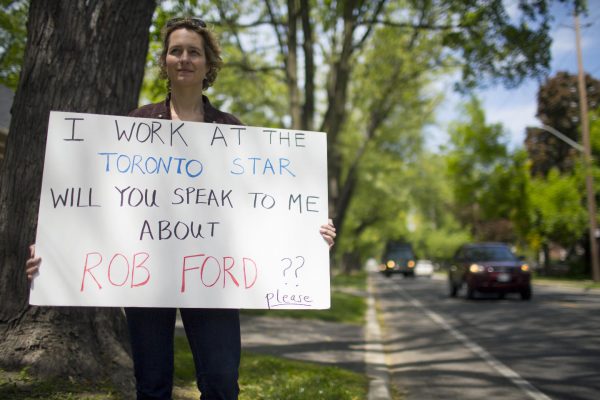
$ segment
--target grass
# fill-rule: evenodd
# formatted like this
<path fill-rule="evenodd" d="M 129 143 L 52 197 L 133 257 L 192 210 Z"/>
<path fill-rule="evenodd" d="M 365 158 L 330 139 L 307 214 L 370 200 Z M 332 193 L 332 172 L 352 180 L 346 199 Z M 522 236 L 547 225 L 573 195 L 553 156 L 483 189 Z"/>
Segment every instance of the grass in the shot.
<path fill-rule="evenodd" d="M 304 399 L 335 400 L 356 400 L 367 398 L 368 378 L 364 375 L 340 368 L 256 354 L 244 351 L 240 369 L 240 400 L 300 400 Z M 43 399 L 56 400 L 122 400 L 121 396 L 113 391 L 108 385 L 55 380 L 43 381 L 31 378 L 26 369 L 16 374 L 0 370 L 0 399 L 23 400 Z M 187 341 L 184 337 L 175 337 L 175 374 L 173 400 L 198 400 L 198 392 L 195 382 L 194 363 Z"/>
<path fill-rule="evenodd" d="M 363 270 L 357 271 L 351 274 L 347 274 L 339 273 L 335 274 L 332 279 L 331 284 L 334 289 L 338 288 L 351 288 L 364 291 L 365 289 L 366 291 L 367 272 Z"/>
<path fill-rule="evenodd" d="M 305 399 L 334 400 L 351 400 L 366 399 L 368 390 L 368 378 L 364 375 L 340 368 L 245 352 L 242 356 L 239 382 L 241 390 L 240 400 L 300 400 Z M 0 399 L 23 400 L 45 399 L 52 400 L 125 400 L 106 383 L 88 382 L 77 382 L 66 379 L 44 381 L 31 377 L 26 368 L 19 372 L 9 372 L 0 369 Z M 366 291 L 366 271 L 349 275 L 336 274 L 332 280 L 332 306 L 330 310 L 243 310 L 246 314 L 284 317 L 317 319 L 326 321 L 359 324 L 363 324 L 366 307 L 366 302 L 362 292 Z M 174 400 L 198 399 L 198 391 L 195 384 L 194 364 L 186 339 L 182 337 L 175 337 L 175 376 L 173 396 Z"/>
<path fill-rule="evenodd" d="M 113 390 L 110 385 L 105 383 L 83 382 L 76 382 L 68 379 L 62 380 L 55 379 L 51 380 L 40 380 L 31 377 L 26 368 L 18 372 L 13 372 L 5 371 L 0 369 L 0 399 L 23 400 L 32 400 L 36 399 L 59 400 L 120 400 L 123 398 Z"/>
<path fill-rule="evenodd" d="M 299 400 L 303 399 L 342 400 L 364 399 L 367 395 L 368 377 L 340 368 L 320 365 L 313 363 L 290 360 L 247 352 L 243 352 L 240 370 L 240 400 L 253 400 L 258 399 L 271 400 Z M 179 400 L 197 399 L 198 393 L 195 383 L 194 367 L 192 357 L 185 338 L 179 337 L 176 339 L 175 374 L 175 382 L 174 399 Z"/>
<path fill-rule="evenodd" d="M 366 302 L 365 297 L 360 293 L 366 291 L 366 272 L 362 271 L 349 275 L 345 275 L 339 274 L 333 277 L 332 282 L 331 308 L 328 310 L 242 310 L 242 315 L 257 316 L 281 317 L 301 319 L 313 319 L 331 322 L 347 323 L 354 324 L 363 324 L 366 310 Z"/>
<path fill-rule="evenodd" d="M 331 308 L 328 310 L 242 310 L 242 315 L 257 316 L 281 317 L 301 319 L 315 319 L 324 321 L 357 324 L 363 324 L 366 307 L 365 299 L 351 294 L 333 291 L 331 301 Z"/>
<path fill-rule="evenodd" d="M 558 284 L 576 287 L 586 289 L 596 289 L 600 288 L 600 283 L 593 281 L 589 279 L 573 278 L 565 277 L 558 277 L 544 276 L 534 275 L 533 280 L 534 283 L 543 284 Z"/>

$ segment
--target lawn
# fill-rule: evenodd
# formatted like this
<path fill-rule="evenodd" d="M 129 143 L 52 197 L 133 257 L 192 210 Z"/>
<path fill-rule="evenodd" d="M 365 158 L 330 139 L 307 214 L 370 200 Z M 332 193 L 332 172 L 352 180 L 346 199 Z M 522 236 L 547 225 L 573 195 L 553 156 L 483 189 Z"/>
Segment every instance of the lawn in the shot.
<path fill-rule="evenodd" d="M 242 310 L 242 314 L 253 316 L 286 317 L 288 318 L 307 319 L 315 319 L 324 321 L 357 324 L 363 324 L 366 310 L 366 300 L 364 294 L 366 290 L 366 272 L 362 271 L 350 275 L 340 274 L 334 276 L 331 282 L 332 291 L 331 298 L 331 308 L 328 310 Z"/>
<path fill-rule="evenodd" d="M 240 400 L 300 400 L 304 399 L 335 400 L 355 400 L 367 398 L 368 378 L 363 375 L 339 368 L 244 352 L 240 370 Z M 0 370 L 0 399 L 23 400 L 43 399 L 54 400 L 120 400 L 124 398 L 111 390 L 109 385 L 94 383 L 76 383 L 68 380 L 42 381 L 30 377 L 26 370 L 16 373 Z M 195 380 L 193 359 L 186 339 L 177 336 L 175 346 L 175 383 L 173 395 L 174 400 L 198 400 L 198 395 Z"/>
<path fill-rule="evenodd" d="M 367 398 L 368 377 L 340 368 L 244 352 L 240 369 L 240 400 L 300 400 L 305 399 L 334 400 L 355 400 Z M 25 369 L 18 372 L 0 371 L 0 399 L 29 400 L 37 399 L 60 400 L 119 400 L 124 399 L 104 382 L 75 382 L 68 379 L 47 381 L 32 378 Z M 357 273 L 352 275 L 337 275 L 332 280 L 332 306 L 330 310 L 279 310 L 275 311 L 245 310 L 244 313 L 297 318 L 308 318 L 336 322 L 363 324 L 366 306 L 364 295 L 366 284 L 366 273 Z M 177 336 L 175 346 L 175 383 L 173 398 L 177 400 L 198 399 L 198 391 L 195 384 L 193 360 L 186 339 Z"/>

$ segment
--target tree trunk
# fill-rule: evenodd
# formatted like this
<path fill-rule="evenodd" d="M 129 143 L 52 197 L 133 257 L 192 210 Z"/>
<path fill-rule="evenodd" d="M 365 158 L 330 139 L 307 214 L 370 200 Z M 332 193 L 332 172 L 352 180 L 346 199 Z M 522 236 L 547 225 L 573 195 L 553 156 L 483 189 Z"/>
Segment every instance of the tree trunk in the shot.
<path fill-rule="evenodd" d="M 29 372 L 44 377 L 67 377 L 89 379 L 96 382 L 109 377 L 122 388 L 130 388 L 133 381 L 125 321 L 120 309 L 69 307 L 28 307 L 28 286 L 24 270 L 25 261 L 28 256 L 28 245 L 34 242 L 37 220 L 49 111 L 54 110 L 121 115 L 136 107 L 147 53 L 149 28 L 155 4 L 154 0 L 135 1 L 107 0 L 68 0 L 52 2 L 31 0 L 29 13 L 27 45 L 19 84 L 12 109 L 12 118 L 3 170 L 0 176 L 0 367 L 11 369 L 29 366 Z"/>
<path fill-rule="evenodd" d="M 311 9 L 309 0 L 301 0 L 300 7 L 303 35 L 304 64 L 305 86 L 305 96 L 302 112 L 302 120 L 301 129 L 306 130 L 313 130 L 315 107 L 315 79 L 314 48 L 314 41 L 310 17 Z"/>
<path fill-rule="evenodd" d="M 287 38 L 287 52 L 286 71 L 287 83 L 290 101 L 291 121 L 291 129 L 300 129 L 301 125 L 301 117 L 300 94 L 298 83 L 298 76 L 297 71 L 298 67 L 297 48 L 297 25 L 298 13 L 296 0 L 288 0 L 288 15 Z"/>

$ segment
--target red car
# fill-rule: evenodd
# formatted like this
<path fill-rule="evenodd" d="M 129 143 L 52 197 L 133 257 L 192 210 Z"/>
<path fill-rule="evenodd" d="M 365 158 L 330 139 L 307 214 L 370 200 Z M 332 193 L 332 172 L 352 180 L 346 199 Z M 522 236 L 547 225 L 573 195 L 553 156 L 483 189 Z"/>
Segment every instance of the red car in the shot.
<path fill-rule="evenodd" d="M 522 300 L 531 300 L 532 293 L 530 268 L 514 254 L 506 244 L 500 243 L 475 243 L 462 246 L 456 253 L 453 261 L 449 269 L 449 294 L 455 298 L 462 287 L 466 286 L 467 298 L 472 299 L 477 292 L 492 292 L 497 293 L 502 297 L 507 293 L 515 292 L 520 294 Z"/>

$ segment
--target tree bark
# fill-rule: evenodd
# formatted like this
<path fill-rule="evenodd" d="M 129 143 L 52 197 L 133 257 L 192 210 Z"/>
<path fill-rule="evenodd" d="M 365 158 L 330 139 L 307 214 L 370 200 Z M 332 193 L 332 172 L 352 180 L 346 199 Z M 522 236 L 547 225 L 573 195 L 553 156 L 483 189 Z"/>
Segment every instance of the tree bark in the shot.
<path fill-rule="evenodd" d="M 302 24 L 304 60 L 305 94 L 304 104 L 302 108 L 302 120 L 301 129 L 306 130 L 313 130 L 314 119 L 315 115 L 315 82 L 314 45 L 314 41 L 310 17 L 311 9 L 309 0 L 300 0 L 300 7 Z"/>
<path fill-rule="evenodd" d="M 19 84 L 14 100 L 4 166 L 0 176 L 0 367 L 10 369 L 29 366 L 29 372 L 44 377 L 75 378 L 89 379 L 95 382 L 109 378 L 121 388 L 131 388 L 133 381 L 125 321 L 121 310 L 106 308 L 58 307 L 29 307 L 28 302 L 28 285 L 24 270 L 25 261 L 28 257 L 28 245 L 34 242 L 41 185 L 48 119 L 50 110 L 123 115 L 137 106 L 148 46 L 148 34 L 155 5 L 154 0 L 135 1 L 105 0 L 68 0 L 53 2 L 31 0 L 29 13 L 27 45 Z"/>
<path fill-rule="evenodd" d="M 291 122 L 291 129 L 301 129 L 301 116 L 300 95 L 297 72 L 298 67 L 297 50 L 297 21 L 298 17 L 297 0 L 288 0 L 288 8 L 287 43 L 287 56 L 286 69 L 287 83 L 290 100 Z"/>

